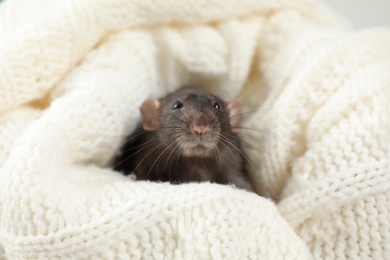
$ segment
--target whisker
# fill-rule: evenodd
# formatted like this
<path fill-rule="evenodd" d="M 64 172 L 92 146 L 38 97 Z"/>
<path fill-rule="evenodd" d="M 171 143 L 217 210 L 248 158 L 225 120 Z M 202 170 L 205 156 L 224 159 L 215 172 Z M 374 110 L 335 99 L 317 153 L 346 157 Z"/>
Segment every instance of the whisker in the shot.
<path fill-rule="evenodd" d="M 230 116 L 226 117 L 227 118 L 239 116 L 248 114 L 253 113 L 263 113 L 272 112 L 276 110 L 284 110 L 288 109 L 289 110 L 294 109 L 298 109 L 302 107 L 300 106 L 292 106 L 290 107 L 272 108 L 265 108 L 253 110 L 247 111 Z"/>
<path fill-rule="evenodd" d="M 222 145 L 226 148 L 227 148 L 227 149 L 230 153 L 234 159 L 234 160 L 237 166 L 238 164 L 236 158 L 233 153 L 230 149 L 225 143 L 221 136 L 218 136 L 218 138 L 221 142 Z"/>
<path fill-rule="evenodd" d="M 189 116 L 189 113 L 186 106 L 184 106 L 185 110 L 186 110 L 187 118 L 189 118 L 190 122 L 194 121 L 192 120 L 194 119 Z"/>
<path fill-rule="evenodd" d="M 168 172 L 169 180 L 171 180 L 171 169 L 172 163 L 174 160 L 173 158 L 170 162 L 169 170 Z M 177 147 L 176 145 L 173 149 L 174 152 L 179 145 L 179 151 L 180 149 L 180 145 L 182 145 L 181 139 L 178 139 L 178 142 Z M 180 156 L 180 152 L 175 153 L 177 154 L 176 164 L 176 168 L 177 170 L 177 166 L 178 160 Z M 170 154 L 169 156 L 167 161 L 169 160 Z"/>
<path fill-rule="evenodd" d="M 240 97 L 248 91 L 254 86 L 255 86 L 256 83 L 259 83 L 257 82 L 255 82 L 251 84 L 247 87 L 237 96 L 232 100 L 230 100 L 227 104 L 229 105 Z"/>
<path fill-rule="evenodd" d="M 160 117 L 172 119 L 183 122 L 184 124 L 188 125 L 188 123 L 176 116 L 172 115 L 162 115 L 158 113 L 152 112 L 145 112 L 147 111 L 143 112 L 151 115 L 154 115 Z"/>
<path fill-rule="evenodd" d="M 144 146 L 146 146 L 135 153 L 133 155 L 138 153 L 145 149 L 150 148 L 148 147 L 154 146 L 154 143 L 153 142 L 157 140 L 160 137 L 156 137 L 154 138 L 149 140 L 145 142 L 140 145 L 133 147 L 129 149 L 127 149 L 121 152 L 124 153 L 125 153 L 138 148 Z M 170 138 L 164 138 L 167 140 Z"/>
<path fill-rule="evenodd" d="M 261 129 L 256 129 L 245 127 L 236 127 L 237 129 L 244 130 L 248 130 L 258 132 L 260 133 L 267 132 L 267 130 Z M 231 128 L 231 126 L 229 125 L 220 125 L 220 128 Z"/>
<path fill-rule="evenodd" d="M 237 84 L 236 76 L 234 74 L 232 75 L 228 75 L 228 78 L 226 82 L 224 83 L 225 87 L 223 88 L 223 92 L 220 94 L 218 95 L 222 98 L 224 98 L 226 91 L 230 89 L 233 85 L 233 84 Z M 235 71 L 233 72 L 237 75 L 239 72 L 240 71 Z"/>
<path fill-rule="evenodd" d="M 150 85 L 150 82 L 147 81 L 142 78 L 138 79 L 144 83 L 144 84 L 149 85 L 147 86 L 155 90 L 160 94 L 163 96 L 165 95 L 164 93 L 159 90 L 159 89 L 154 87 L 151 83 Z"/>
<path fill-rule="evenodd" d="M 159 148 L 159 146 L 163 145 L 162 144 L 158 144 L 148 155 L 144 157 L 144 158 L 137 166 L 133 171 L 135 172 L 138 167 L 139 167 L 140 163 L 142 163 L 143 160 L 148 156 L 155 150 Z M 125 159 L 121 161 L 121 162 L 114 166 L 114 168 L 115 168 L 126 161 L 132 157 L 133 156 L 130 156 Z"/>
<path fill-rule="evenodd" d="M 214 125 L 218 123 L 221 123 L 230 118 L 245 115 L 255 113 L 263 113 L 272 112 L 276 110 L 294 109 L 302 108 L 298 106 L 294 106 L 292 107 L 278 108 L 260 109 L 248 111 L 240 113 L 234 115 L 230 115 L 225 117 L 220 120 L 219 120 L 212 125 Z"/>
<path fill-rule="evenodd" d="M 225 134 L 227 133 L 224 134 L 235 139 L 239 142 L 244 143 L 244 144 L 249 146 L 253 149 L 257 149 L 256 147 L 249 143 L 244 140 L 241 139 L 233 135 L 229 134 Z"/>
<path fill-rule="evenodd" d="M 222 136 L 220 137 L 223 138 L 226 142 L 232 146 L 239 152 L 240 152 L 243 157 L 248 161 L 251 166 L 255 169 L 254 165 L 252 163 L 242 151 L 235 145 L 229 140 Z"/>
<path fill-rule="evenodd" d="M 221 163 L 219 151 L 215 145 L 212 150 L 213 156 L 218 162 L 219 167 L 223 166 L 222 165 Z"/>
<path fill-rule="evenodd" d="M 176 142 L 173 142 L 163 150 L 160 154 L 156 159 L 152 165 L 149 169 L 149 170 L 146 175 L 145 178 L 147 178 L 147 177 L 153 168 L 156 163 L 167 150 L 178 141 L 174 141 Z"/>
<path fill-rule="evenodd" d="M 135 138 L 149 131 L 143 130 L 143 131 L 137 132 L 136 131 L 133 135 L 132 134 L 130 138 L 126 139 L 126 141 L 121 145 L 123 146 Z"/>
<path fill-rule="evenodd" d="M 131 150 L 133 150 L 139 147 L 143 147 L 142 148 L 128 156 L 112 167 L 114 169 L 128 160 L 134 156 L 140 153 L 145 150 L 155 146 L 158 142 L 154 142 L 160 137 L 156 137 L 147 141 L 136 147 L 122 151 L 122 155 L 123 154 Z M 172 137 L 168 137 L 161 139 L 160 140 L 160 144 L 157 146 L 161 145 L 165 144 L 163 143 L 165 142 L 172 139 L 173 138 L 175 138 L 179 135 L 177 134 Z M 134 170 L 135 172 L 135 169 Z"/>
<path fill-rule="evenodd" d="M 179 144 L 180 146 L 180 142 L 177 142 L 176 146 L 174 147 L 168 157 L 164 166 L 165 169 L 166 167 L 168 162 L 172 154 L 178 146 Z"/>
<path fill-rule="evenodd" d="M 186 112 L 187 115 L 185 115 L 182 111 L 182 109 L 179 109 L 180 113 L 185 117 L 187 117 L 185 118 L 191 122 L 192 121 L 190 117 L 188 116 L 188 112 L 185 106 Z"/>

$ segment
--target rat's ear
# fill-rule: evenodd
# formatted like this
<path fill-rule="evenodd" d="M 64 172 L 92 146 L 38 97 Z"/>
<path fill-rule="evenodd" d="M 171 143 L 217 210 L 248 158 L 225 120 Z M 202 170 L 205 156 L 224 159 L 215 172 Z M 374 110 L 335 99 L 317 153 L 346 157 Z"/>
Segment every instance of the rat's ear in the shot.
<path fill-rule="evenodd" d="M 140 111 L 142 116 L 143 126 L 144 130 L 151 131 L 157 130 L 159 126 L 159 111 L 161 106 L 161 102 L 159 100 L 155 99 L 147 99 L 147 100 L 143 102 L 142 106 L 140 107 Z"/>
<path fill-rule="evenodd" d="M 233 133 L 234 132 L 238 132 L 240 128 L 240 124 L 241 120 L 240 119 L 241 109 L 241 105 L 239 101 L 237 100 L 233 100 L 228 104 L 229 116 L 230 125 L 231 125 Z"/>

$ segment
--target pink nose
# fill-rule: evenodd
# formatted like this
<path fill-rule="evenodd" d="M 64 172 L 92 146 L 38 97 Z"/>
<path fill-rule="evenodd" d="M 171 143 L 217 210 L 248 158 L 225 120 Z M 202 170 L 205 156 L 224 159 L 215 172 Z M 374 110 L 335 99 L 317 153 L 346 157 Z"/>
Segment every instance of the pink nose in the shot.
<path fill-rule="evenodd" d="M 207 125 L 199 125 L 195 124 L 194 127 L 194 133 L 198 135 L 206 135 L 209 131 L 209 126 Z"/>

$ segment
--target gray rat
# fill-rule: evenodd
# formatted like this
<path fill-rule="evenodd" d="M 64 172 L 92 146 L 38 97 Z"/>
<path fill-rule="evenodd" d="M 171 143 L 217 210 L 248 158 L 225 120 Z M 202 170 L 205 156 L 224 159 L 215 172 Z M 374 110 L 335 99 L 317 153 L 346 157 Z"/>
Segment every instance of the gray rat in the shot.
<path fill-rule="evenodd" d="M 135 133 L 130 136 L 128 140 L 122 148 L 122 154 L 117 160 L 116 169 L 121 171 L 126 175 L 134 172 L 138 180 L 167 181 L 177 184 L 188 182 L 212 182 L 222 184 L 233 184 L 239 188 L 253 191 L 253 187 L 249 179 L 246 167 L 245 156 L 242 150 L 241 141 L 237 134 L 240 126 L 240 115 L 241 105 L 237 100 L 227 103 L 220 98 L 200 88 L 192 87 L 183 87 L 159 99 L 148 99 L 141 105 L 142 124 Z"/>

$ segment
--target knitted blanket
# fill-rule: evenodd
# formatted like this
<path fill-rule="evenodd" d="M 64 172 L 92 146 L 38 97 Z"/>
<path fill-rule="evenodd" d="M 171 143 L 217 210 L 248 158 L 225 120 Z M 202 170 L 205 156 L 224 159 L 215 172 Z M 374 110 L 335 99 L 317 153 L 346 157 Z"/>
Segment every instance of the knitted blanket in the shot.
<path fill-rule="evenodd" d="M 390 259 L 390 29 L 376 28 L 356 32 L 341 18 L 319 2 L 312 0 L 206 0 L 188 1 L 166 0 L 95 0 L 37 0 L 33 1 L 7 0 L 0 7 L 0 258 L 13 259 L 73 258 L 134 259 Z M 241 132 L 251 164 L 251 177 L 259 195 L 225 185 L 194 183 L 179 185 L 136 181 L 111 170 L 111 160 L 117 153 L 127 134 L 131 133 L 139 119 L 139 106 L 147 97 L 158 97 L 186 83 L 201 85 L 227 100 L 238 97 L 243 105 L 243 128 Z"/>

